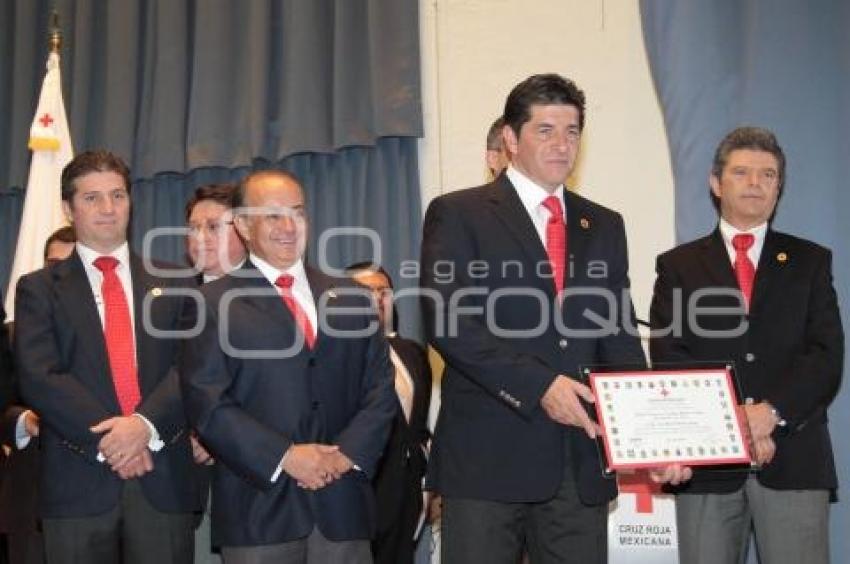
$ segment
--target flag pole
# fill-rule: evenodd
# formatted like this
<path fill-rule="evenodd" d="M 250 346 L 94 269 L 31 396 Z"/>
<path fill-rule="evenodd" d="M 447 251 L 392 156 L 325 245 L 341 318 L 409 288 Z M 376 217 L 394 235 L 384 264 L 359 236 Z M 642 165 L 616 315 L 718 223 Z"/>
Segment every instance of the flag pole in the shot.
<path fill-rule="evenodd" d="M 48 28 L 48 43 L 50 52 L 60 54 L 62 43 L 62 35 L 59 23 L 59 14 L 55 5 L 51 11 L 50 20 L 50 24 Z"/>
<path fill-rule="evenodd" d="M 62 37 L 57 10 L 55 4 L 49 17 L 47 36 L 49 51 L 44 79 L 29 134 L 28 146 L 31 151 L 30 168 L 24 199 L 20 225 L 7 290 L 4 296 L 7 318 L 10 322 L 13 316 L 15 291 L 19 277 L 43 267 L 43 248 L 48 237 L 57 229 L 68 224 L 61 203 L 61 171 L 73 157 L 73 149 L 61 89 L 60 51 L 62 46 Z"/>

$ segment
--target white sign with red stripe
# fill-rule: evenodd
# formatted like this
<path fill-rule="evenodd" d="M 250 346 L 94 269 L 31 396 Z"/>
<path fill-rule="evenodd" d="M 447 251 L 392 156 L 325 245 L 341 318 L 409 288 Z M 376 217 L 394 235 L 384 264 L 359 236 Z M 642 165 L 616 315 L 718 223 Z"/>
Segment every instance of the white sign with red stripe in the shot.
<path fill-rule="evenodd" d="M 662 494 L 658 486 L 650 481 L 644 472 L 619 476 L 620 496 L 610 504 L 608 520 L 608 564 L 679 564 L 675 505 L 674 496 Z"/>

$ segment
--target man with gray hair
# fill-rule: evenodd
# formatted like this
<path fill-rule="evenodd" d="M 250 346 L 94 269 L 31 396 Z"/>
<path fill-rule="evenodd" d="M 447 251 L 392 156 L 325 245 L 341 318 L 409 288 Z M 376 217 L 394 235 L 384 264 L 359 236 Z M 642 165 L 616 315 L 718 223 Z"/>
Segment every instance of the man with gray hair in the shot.
<path fill-rule="evenodd" d="M 735 472 L 695 471 L 692 481 L 676 489 L 680 560 L 692 564 L 735 564 L 741 561 L 753 528 L 761 563 L 828 563 L 828 503 L 834 498 L 837 482 L 827 423 L 827 410 L 839 387 L 844 355 L 843 333 L 831 272 L 831 251 L 812 242 L 773 230 L 770 225 L 785 184 L 785 156 L 774 135 L 765 129 L 743 126 L 729 133 L 718 146 L 709 180 L 711 197 L 720 214 L 718 227 L 710 234 L 660 255 L 650 317 L 655 336 L 649 342 L 653 363 L 730 362 L 735 365 L 754 448 L 755 470 Z M 723 291 L 699 300 L 700 311 L 678 312 L 675 304 L 689 304 L 693 296 L 713 288 Z M 737 337 L 712 337 L 705 332 L 732 331 L 740 327 Z M 696 320 L 677 330 L 671 320 L 684 313 L 683 318 Z"/>

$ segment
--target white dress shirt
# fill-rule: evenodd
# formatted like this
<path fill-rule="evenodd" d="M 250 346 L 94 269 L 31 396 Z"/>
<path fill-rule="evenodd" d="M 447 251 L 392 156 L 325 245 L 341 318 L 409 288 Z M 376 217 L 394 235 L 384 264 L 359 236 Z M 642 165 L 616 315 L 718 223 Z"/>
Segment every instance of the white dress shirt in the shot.
<path fill-rule="evenodd" d="M 271 265 L 251 252 L 249 259 L 281 295 L 283 290 L 276 286 L 276 281 L 281 275 L 286 274 L 293 276 L 293 284 L 291 290 L 293 297 L 308 317 L 314 332 L 317 331 L 318 316 L 316 307 L 306 274 L 302 260 L 300 259 L 286 270 L 281 270 Z M 279 464 L 271 477 L 271 482 L 276 483 L 282 471 L 282 466 L 286 453 L 284 453 Z"/>
<path fill-rule="evenodd" d="M 389 346 L 390 358 L 394 367 L 395 377 L 395 389 L 406 420 L 409 422 L 412 413 L 414 394 L 414 382 L 409 372 L 401 359 L 391 345 Z"/>
<path fill-rule="evenodd" d="M 565 223 L 566 223 L 566 210 L 563 184 L 557 187 L 552 195 L 511 165 L 507 170 L 506 175 L 513 185 L 528 214 L 531 219 L 543 245 L 546 246 L 546 227 L 551 214 L 547 208 L 543 205 L 543 201 L 551 195 L 557 197 L 560 201 Z"/>
<path fill-rule="evenodd" d="M 205 272 L 202 272 L 202 283 L 205 284 L 216 280 L 222 277 L 228 273 L 226 273 L 220 275 L 214 274 L 209 274 Z M 245 264 L 245 258 L 232 269 L 229 272 L 240 269 Z"/>
<path fill-rule="evenodd" d="M 129 310 L 132 327 L 135 328 L 134 298 L 132 288 L 132 280 L 129 262 L 130 258 L 129 247 L 127 241 L 106 255 L 100 253 L 78 241 L 76 245 L 76 250 L 83 264 L 93 295 L 102 327 L 105 323 L 105 303 L 102 295 L 103 273 L 94 265 L 94 261 L 101 256 L 111 256 L 119 261 L 115 271 L 123 289 Z M 145 422 L 151 434 L 148 447 L 151 451 L 156 452 L 163 448 L 164 443 L 160 438 L 158 431 L 148 419 L 139 413 L 132 414 Z M 134 357 L 137 351 L 135 330 L 132 330 Z M 105 459 L 100 452 L 97 457 L 102 463 Z M 138 361 L 136 357 L 137 376 L 138 378 Z"/>
<path fill-rule="evenodd" d="M 318 319 L 317 310 L 303 263 L 300 259 L 290 267 L 284 270 L 277 269 L 266 261 L 251 253 L 250 260 L 279 293 L 282 294 L 282 290 L 276 286 L 277 279 L 284 274 L 290 274 L 294 279 L 291 291 L 293 297 L 306 314 L 315 333 L 318 329 Z"/>
<path fill-rule="evenodd" d="M 738 230 L 721 217 L 719 224 L 719 228 L 728 254 L 733 267 L 735 263 L 736 251 L 731 241 L 735 235 L 747 233 L 754 235 L 754 244 L 748 249 L 747 254 L 755 268 L 757 268 L 764 243 L 768 226 L 766 222 L 760 225 L 745 231 Z"/>

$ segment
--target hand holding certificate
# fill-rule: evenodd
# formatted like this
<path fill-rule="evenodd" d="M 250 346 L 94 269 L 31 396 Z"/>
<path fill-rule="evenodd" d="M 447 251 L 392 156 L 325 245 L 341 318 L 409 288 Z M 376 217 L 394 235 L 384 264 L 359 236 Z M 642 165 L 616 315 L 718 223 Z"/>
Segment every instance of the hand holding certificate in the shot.
<path fill-rule="evenodd" d="M 596 399 L 595 406 L 599 423 L 603 431 L 603 442 L 609 470 L 658 467 L 678 464 L 691 466 L 710 465 L 749 464 L 751 460 L 745 422 L 741 419 L 731 375 L 728 369 L 679 370 L 616 372 L 589 372 L 589 380 Z"/>

